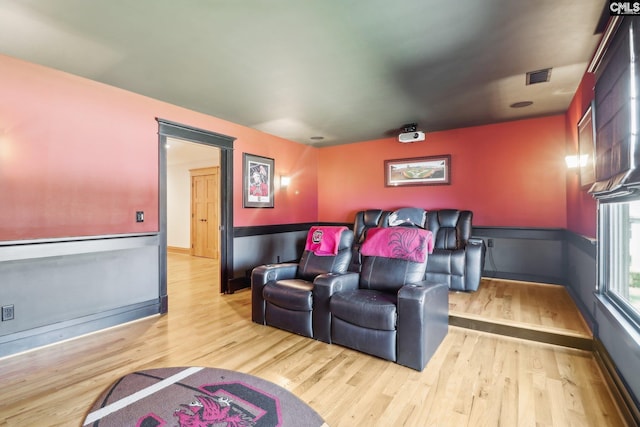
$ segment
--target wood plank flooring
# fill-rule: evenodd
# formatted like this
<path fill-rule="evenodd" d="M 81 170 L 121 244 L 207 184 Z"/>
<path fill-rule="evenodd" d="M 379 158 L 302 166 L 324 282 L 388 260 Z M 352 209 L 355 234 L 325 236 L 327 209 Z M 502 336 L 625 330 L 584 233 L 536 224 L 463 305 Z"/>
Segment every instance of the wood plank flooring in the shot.
<path fill-rule="evenodd" d="M 220 295 L 216 261 L 169 253 L 169 314 L 150 318 L 0 360 L 0 426 L 78 426 L 95 398 L 118 377 L 136 370 L 159 367 L 194 365 L 236 370 L 264 378 L 288 389 L 310 405 L 332 426 L 571 426 L 626 426 L 591 352 L 513 338 L 452 326 L 447 337 L 422 373 L 335 345 L 329 345 L 270 327 L 255 324 L 250 321 L 250 293 L 246 290 L 230 295 Z M 512 304 L 512 309 L 494 312 L 509 313 L 518 321 L 522 308 Z M 464 297 L 453 298 L 452 302 L 458 311 Z M 497 305 L 495 298 L 485 307 Z M 557 326 L 570 320 L 557 320 Z"/>
<path fill-rule="evenodd" d="M 450 324 L 483 331 L 495 333 L 586 350 L 593 350 L 593 335 L 569 294 L 563 286 L 522 282 L 483 278 L 478 291 L 470 293 L 460 292 L 450 292 Z"/>
<path fill-rule="evenodd" d="M 588 338 L 592 337 L 591 331 L 577 309 L 573 301 L 563 286 L 483 278 L 482 283 L 477 292 L 450 292 L 450 313 L 459 317 L 478 318 L 492 322 L 556 332 Z"/>

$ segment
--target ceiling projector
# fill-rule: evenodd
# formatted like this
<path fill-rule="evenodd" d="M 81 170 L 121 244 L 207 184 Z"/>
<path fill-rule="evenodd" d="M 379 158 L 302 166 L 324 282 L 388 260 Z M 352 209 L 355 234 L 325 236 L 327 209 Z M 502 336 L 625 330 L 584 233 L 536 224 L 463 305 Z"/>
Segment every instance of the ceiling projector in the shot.
<path fill-rule="evenodd" d="M 424 141 L 425 139 L 425 133 L 421 131 L 413 131 L 409 132 L 404 132 L 399 134 L 398 138 L 399 142 L 404 143 L 411 143 L 415 142 Z"/>

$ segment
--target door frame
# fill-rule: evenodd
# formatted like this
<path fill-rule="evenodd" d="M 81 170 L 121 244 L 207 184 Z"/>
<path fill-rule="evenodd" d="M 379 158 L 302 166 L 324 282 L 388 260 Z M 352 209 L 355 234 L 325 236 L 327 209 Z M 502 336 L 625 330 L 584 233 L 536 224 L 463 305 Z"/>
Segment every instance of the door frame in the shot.
<path fill-rule="evenodd" d="M 175 138 L 210 146 L 220 148 L 220 275 L 220 293 L 227 293 L 229 289 L 229 281 L 233 275 L 233 145 L 236 138 L 229 136 L 185 125 L 159 118 L 155 118 L 158 123 L 159 195 L 159 282 L 161 313 L 168 313 L 167 276 L 167 157 L 166 148 L 167 138 Z"/>

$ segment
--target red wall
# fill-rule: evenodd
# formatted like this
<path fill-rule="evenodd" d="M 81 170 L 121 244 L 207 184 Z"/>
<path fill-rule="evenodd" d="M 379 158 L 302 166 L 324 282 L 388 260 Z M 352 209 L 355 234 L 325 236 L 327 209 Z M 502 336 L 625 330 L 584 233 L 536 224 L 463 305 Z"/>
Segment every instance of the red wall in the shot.
<path fill-rule="evenodd" d="M 282 139 L 222 120 L 61 72 L 0 55 L 0 231 L 0 241 L 156 231 L 158 227 L 157 194 L 157 117 L 236 137 L 234 156 L 234 226 L 263 225 L 325 221 L 351 222 L 357 210 L 374 207 L 392 209 L 404 206 L 421 206 L 429 209 L 449 207 L 474 210 L 476 225 L 568 228 L 580 234 L 595 236 L 596 205 L 592 198 L 578 187 L 577 175 L 567 174 L 563 161 L 566 152 L 577 149 L 577 122 L 593 96 L 593 76 L 587 74 L 566 114 L 549 117 L 429 133 L 425 142 L 402 145 L 392 138 L 318 149 Z M 443 154 L 452 154 L 452 185 L 393 188 L 384 187 L 384 160 Z M 242 208 L 242 152 L 274 158 L 276 178 L 283 174 L 293 176 L 292 186 L 281 190 L 276 180 L 275 209 Z M 135 210 L 145 210 L 145 223 L 134 222 Z"/>
<path fill-rule="evenodd" d="M 234 159 L 234 226 L 268 225 L 313 222 L 317 221 L 318 198 L 317 193 L 318 159 L 318 152 L 317 148 L 289 141 L 258 132 L 253 131 L 251 136 L 236 141 Z M 274 158 L 275 164 L 275 190 L 274 209 L 266 208 L 259 209 L 253 208 L 242 208 L 242 151 L 266 157 Z M 286 175 L 291 177 L 291 184 L 286 188 L 282 189 L 279 185 L 279 175 Z"/>
<path fill-rule="evenodd" d="M 158 231 L 158 141 L 156 117 L 236 137 L 234 156 L 234 221 L 236 226 L 316 221 L 317 215 L 317 150 L 225 121 L 75 76 L 0 55 L 0 193 L 0 240 L 16 240 Z M 291 188 L 281 191 L 276 189 L 274 209 L 242 209 L 242 152 L 275 158 L 275 174 L 287 173 L 295 177 Z M 136 210 L 145 211 L 145 223 L 135 223 Z"/>
<path fill-rule="evenodd" d="M 567 175 L 567 228 L 576 233 L 592 238 L 596 238 L 597 220 L 597 204 L 594 198 L 587 192 L 588 188 L 581 188 L 578 174 L 571 173 Z M 595 76 L 591 73 L 586 73 L 566 114 L 567 154 L 578 154 L 578 134 L 577 125 L 579 121 L 594 97 Z"/>
<path fill-rule="evenodd" d="M 548 117 L 429 133 L 424 143 L 401 144 L 394 138 L 324 148 L 320 150 L 319 197 L 319 221 L 353 222 L 355 211 L 367 208 L 393 209 L 405 206 L 419 206 L 427 209 L 448 208 L 469 209 L 474 211 L 474 226 L 508 226 L 566 228 L 566 216 L 565 120 L 564 114 Z M 451 154 L 451 185 L 404 187 L 384 187 L 384 160 L 436 155 Z"/>

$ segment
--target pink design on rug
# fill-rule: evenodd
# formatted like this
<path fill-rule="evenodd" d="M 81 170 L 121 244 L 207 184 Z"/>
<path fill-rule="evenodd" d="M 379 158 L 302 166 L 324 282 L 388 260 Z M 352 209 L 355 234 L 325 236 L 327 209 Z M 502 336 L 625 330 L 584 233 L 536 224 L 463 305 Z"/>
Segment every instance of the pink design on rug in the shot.
<path fill-rule="evenodd" d="M 361 248 L 362 255 L 369 256 L 378 256 L 390 258 L 404 259 L 415 262 L 425 262 L 428 253 L 432 253 L 434 244 L 431 231 L 418 228 L 398 227 L 391 228 L 372 228 L 367 231 L 366 239 Z"/>
<path fill-rule="evenodd" d="M 319 256 L 331 256 L 337 254 L 341 237 L 343 231 L 348 229 L 346 226 L 314 226 L 310 228 L 306 241 L 305 250 L 310 251 Z"/>
<path fill-rule="evenodd" d="M 197 395 L 194 401 L 189 404 L 182 404 L 183 409 L 176 410 L 174 414 L 178 419 L 180 427 L 208 427 L 215 426 L 238 427 L 243 427 L 251 425 L 247 420 L 243 420 L 240 413 L 234 413 L 231 406 L 228 401 L 222 400 L 217 400 L 209 396 Z"/>

